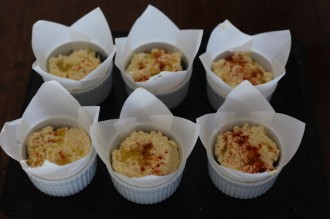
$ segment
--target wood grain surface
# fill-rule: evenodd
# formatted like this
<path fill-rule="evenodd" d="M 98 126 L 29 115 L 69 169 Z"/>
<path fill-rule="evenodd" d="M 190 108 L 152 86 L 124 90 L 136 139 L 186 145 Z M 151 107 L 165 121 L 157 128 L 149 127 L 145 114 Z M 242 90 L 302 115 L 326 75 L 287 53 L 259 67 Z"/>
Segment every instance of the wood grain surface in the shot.
<path fill-rule="evenodd" d="M 112 32 L 128 32 L 135 21 L 143 12 L 150 3 L 162 11 L 181 29 L 203 29 L 207 34 L 221 22 L 227 19 L 243 32 L 251 35 L 269 31 L 289 29 L 293 38 L 301 40 L 306 50 L 308 79 L 311 86 L 314 115 L 318 126 L 319 139 L 322 153 L 321 159 L 324 165 L 324 175 L 328 190 L 328 197 L 330 197 L 330 136 L 327 130 L 330 130 L 330 94 L 329 90 L 330 84 L 330 49 L 330 0 L 290 0 L 286 1 L 276 0 L 257 0 L 253 1 L 243 0 L 155 0 L 151 1 L 141 0 L 110 0 L 106 1 L 52 0 L 28 0 L 22 1 L 16 0 L 6 1 L 2 0 L 0 6 L 0 115 L 0 128 L 8 121 L 20 118 L 23 109 L 25 96 L 32 71 L 31 67 L 35 59 L 31 46 L 31 34 L 33 24 L 39 20 L 47 20 L 63 24 L 68 26 L 87 13 L 95 8 L 100 7 L 107 19 Z M 6 176 L 7 165 L 10 158 L 0 149 L 0 195 Z M 0 217 L 5 215 L 0 211 Z"/>

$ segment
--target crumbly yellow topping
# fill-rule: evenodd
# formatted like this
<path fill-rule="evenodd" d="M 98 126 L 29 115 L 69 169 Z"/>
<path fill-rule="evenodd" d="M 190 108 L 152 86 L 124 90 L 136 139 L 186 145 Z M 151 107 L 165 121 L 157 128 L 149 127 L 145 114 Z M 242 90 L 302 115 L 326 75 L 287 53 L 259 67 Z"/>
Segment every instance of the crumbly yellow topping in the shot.
<path fill-rule="evenodd" d="M 47 160 L 56 164 L 60 165 L 64 165 L 75 161 L 81 158 L 86 156 L 89 152 L 91 148 L 91 142 L 90 138 L 86 132 L 81 128 L 70 128 L 64 127 L 55 130 L 52 126 L 48 126 L 38 131 L 33 133 L 28 137 L 27 144 L 27 152 L 28 156 L 27 161 L 28 165 L 32 167 L 36 167 L 40 166 Z"/>
<path fill-rule="evenodd" d="M 168 139 L 162 132 L 158 131 L 145 132 L 141 131 L 136 132 L 134 131 L 121 142 L 119 149 L 114 150 L 111 154 L 112 166 L 115 171 L 123 175 L 130 177 L 141 177 L 149 175 L 153 175 L 162 176 L 170 174 L 178 169 L 180 162 L 178 147 L 175 141 Z"/>
<path fill-rule="evenodd" d="M 236 87 L 238 85 L 243 81 L 246 80 L 250 81 L 252 85 L 257 85 L 269 82 L 273 79 L 273 73 L 268 71 L 259 63 L 251 57 L 251 52 L 234 52 L 233 54 L 227 57 L 219 59 L 212 64 L 212 71 L 220 78 L 226 83 L 232 87 Z"/>
<path fill-rule="evenodd" d="M 215 155 L 216 159 L 221 165 L 248 173 L 259 173 L 274 170 L 279 159 L 280 151 L 277 145 L 272 139 L 268 137 L 265 129 L 262 125 L 258 126 L 251 126 L 246 122 L 242 127 L 234 126 L 232 130 L 219 134 L 216 141 L 215 148 Z"/>
<path fill-rule="evenodd" d="M 81 49 L 74 51 L 68 55 L 64 55 L 60 54 L 58 56 L 50 58 L 48 64 L 48 69 L 49 73 L 60 77 L 65 78 L 76 80 L 80 80 L 83 78 L 99 66 L 101 62 L 100 58 L 96 52 L 89 49 Z"/>
<path fill-rule="evenodd" d="M 146 52 L 134 53 L 132 58 L 127 68 L 127 73 L 131 75 L 136 82 L 140 82 L 149 80 L 149 78 L 160 73 L 160 72 L 165 71 L 174 72 L 184 70 L 181 64 L 182 58 L 182 54 L 179 52 L 173 52 L 162 49 L 156 48 L 149 51 L 151 52 Z"/>

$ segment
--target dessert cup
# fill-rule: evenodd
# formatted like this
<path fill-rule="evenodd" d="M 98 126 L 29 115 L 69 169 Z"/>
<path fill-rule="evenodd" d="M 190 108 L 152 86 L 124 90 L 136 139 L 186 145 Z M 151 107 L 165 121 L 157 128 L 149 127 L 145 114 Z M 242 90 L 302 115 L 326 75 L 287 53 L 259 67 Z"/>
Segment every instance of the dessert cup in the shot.
<path fill-rule="evenodd" d="M 54 80 L 58 82 L 74 96 L 79 101 L 81 105 L 89 106 L 98 105 L 104 101 L 111 91 L 112 85 L 112 78 L 113 58 L 116 50 L 113 41 L 110 29 L 106 20 L 100 8 L 97 8 L 81 18 L 69 27 L 49 21 L 38 21 L 33 25 L 32 36 L 32 47 L 36 60 L 31 67 L 42 77 L 44 81 Z M 60 54 L 65 55 L 79 49 L 90 49 L 100 55 L 101 59 L 101 64 L 83 78 L 79 80 L 61 77 L 48 73 L 48 60 Z"/>
<path fill-rule="evenodd" d="M 305 125 L 303 122 L 289 116 L 275 112 L 264 96 L 248 81 L 244 81 L 231 91 L 222 105 L 216 113 L 208 114 L 197 118 L 197 123 L 200 127 L 200 132 L 199 136 L 207 152 L 208 170 L 211 180 L 218 189 L 225 194 L 232 197 L 242 199 L 248 199 L 255 198 L 267 192 L 275 182 L 281 171 L 292 158 L 298 149 L 304 133 Z M 215 143 L 217 135 L 226 131 L 230 130 L 236 125 L 241 126 L 244 122 L 253 125 L 262 125 L 265 129 L 267 134 L 276 144 L 280 151 L 279 160 L 275 167 L 275 170 L 258 173 L 247 173 L 221 165 L 215 158 Z"/>
<path fill-rule="evenodd" d="M 138 18 L 132 27 L 127 37 L 117 38 L 115 40 L 117 51 L 115 59 L 115 64 L 119 69 L 125 84 L 128 95 L 137 88 L 141 87 L 146 89 L 162 101 L 163 101 L 168 108 L 171 109 L 179 105 L 185 98 L 189 89 L 189 84 L 192 72 L 193 61 L 198 51 L 201 42 L 203 31 L 201 30 L 181 30 L 165 15 L 153 6 L 149 5 L 142 15 Z M 174 72 L 168 71 L 162 71 L 158 74 L 151 77 L 148 80 L 140 82 L 136 82 L 131 75 L 127 73 L 126 69 L 134 53 L 149 51 L 156 48 L 163 49 L 173 52 L 181 52 L 183 59 L 183 70 Z"/>
<path fill-rule="evenodd" d="M 73 162 L 63 165 L 59 165 L 45 160 L 41 166 L 35 167 L 29 166 L 27 162 L 28 155 L 27 148 L 27 139 L 33 132 L 38 131 L 47 126 L 51 126 L 55 128 L 68 127 L 79 127 L 85 130 L 90 137 L 90 125 L 98 120 L 99 106 L 94 106 L 82 107 L 76 99 L 61 85 L 55 81 L 49 81 L 43 83 L 25 110 L 21 118 L 10 122 L 6 122 L 0 134 L 0 144 L 3 150 L 13 159 L 19 162 L 32 183 L 42 192 L 48 195 L 53 196 L 61 197 L 73 195 L 84 189 L 93 179 L 97 166 L 97 155 L 92 143 L 90 149 L 87 155 Z"/>
<path fill-rule="evenodd" d="M 212 64 L 221 58 L 224 58 L 235 52 L 250 52 L 253 59 L 262 65 L 267 70 L 273 73 L 273 78 L 271 81 L 261 84 L 255 85 L 259 92 L 269 101 L 276 89 L 278 83 L 285 74 L 285 66 L 287 62 L 291 47 L 291 36 L 289 30 L 267 32 L 254 35 L 248 35 L 240 31 L 227 20 L 215 27 L 211 34 L 207 45 L 206 52 L 199 57 L 205 69 L 207 82 L 207 93 L 208 99 L 213 108 L 216 110 L 221 106 L 229 93 L 233 88 L 225 82 L 212 71 Z"/>
<path fill-rule="evenodd" d="M 83 168 L 73 175 L 62 179 L 49 179 L 36 176 L 32 174 L 27 173 L 28 177 L 37 189 L 46 194 L 51 196 L 60 197 L 64 197 L 68 196 L 73 195 L 81 191 L 86 187 L 87 187 L 94 177 L 96 172 L 97 166 L 97 155 L 94 149 L 93 149 L 92 155 L 87 163 Z"/>
<path fill-rule="evenodd" d="M 142 204 L 154 204 L 162 201 L 170 197 L 176 190 L 180 183 L 187 159 L 197 141 L 199 128 L 196 124 L 183 118 L 173 116 L 164 103 L 151 93 L 142 88 L 136 88 L 129 96 L 125 102 L 120 115 L 119 119 L 107 120 L 96 123 L 91 126 L 91 137 L 96 151 L 108 170 L 115 188 L 124 198 L 135 203 Z M 176 171 L 164 176 L 150 175 L 139 177 L 130 177 L 117 173 L 112 166 L 111 152 L 118 148 L 121 142 L 134 131 L 153 131 L 151 130 L 159 131 L 169 138 L 173 140 L 177 143 L 180 157 L 180 165 Z"/>

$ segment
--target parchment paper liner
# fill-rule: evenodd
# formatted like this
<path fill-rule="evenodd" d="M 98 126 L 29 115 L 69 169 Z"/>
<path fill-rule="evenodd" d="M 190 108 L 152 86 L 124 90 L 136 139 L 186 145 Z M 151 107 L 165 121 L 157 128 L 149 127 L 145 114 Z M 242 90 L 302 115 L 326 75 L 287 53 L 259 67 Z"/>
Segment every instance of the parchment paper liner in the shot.
<path fill-rule="evenodd" d="M 73 97 L 77 99 L 79 103 L 83 106 L 91 106 L 100 105 L 109 95 L 112 89 L 113 80 L 113 76 L 112 72 L 113 64 L 111 64 L 109 72 L 106 74 L 104 76 L 98 83 L 87 89 L 76 91 L 72 91 L 70 92 Z"/>
<path fill-rule="evenodd" d="M 163 102 L 170 110 L 174 108 L 179 105 L 183 101 L 187 94 L 189 90 L 191 74 L 193 72 L 189 71 L 187 76 L 183 82 L 178 86 L 174 88 L 170 91 L 166 93 L 162 94 L 155 94 L 157 98 Z M 123 78 L 125 83 L 125 87 L 127 94 L 131 94 L 137 87 L 134 83 L 125 78 Z"/>
<path fill-rule="evenodd" d="M 155 94 L 162 94 L 170 91 L 181 84 L 192 70 L 193 65 L 193 61 L 198 51 L 202 38 L 203 30 L 181 30 L 164 14 L 153 6 L 149 5 L 142 15 L 138 18 L 132 27 L 127 37 L 117 38 L 115 40 L 117 51 L 115 59 L 115 64 L 120 70 L 123 78 L 131 84 L 135 84 L 135 88 L 142 87 Z M 184 58 L 186 62 L 186 70 L 175 72 L 169 72 L 165 71 L 152 77 L 148 81 L 142 82 L 135 82 L 131 76 L 126 72 L 126 68 L 134 52 L 139 52 L 148 50 L 161 47 L 175 51 L 179 51 L 183 53 Z"/>
<path fill-rule="evenodd" d="M 166 182 L 171 179 L 176 172 L 173 173 L 166 176 L 148 176 L 137 178 L 130 178 L 115 172 L 111 166 L 110 153 L 119 147 L 121 141 L 129 135 L 133 131 L 143 130 L 145 129 L 149 130 L 151 129 L 161 131 L 170 138 L 174 139 L 178 144 L 180 156 L 180 165 L 179 170 L 184 168 L 186 161 L 194 146 L 198 137 L 199 127 L 194 123 L 183 118 L 173 116 L 168 108 L 158 99 L 152 94 L 143 88 L 136 88 L 127 99 L 123 106 L 119 119 L 107 120 L 96 123 L 91 126 L 91 136 L 95 149 L 112 176 L 116 177 L 129 184 L 140 187 L 150 187 L 159 185 Z"/>
<path fill-rule="evenodd" d="M 32 47 L 36 60 L 33 64 L 32 67 L 37 73 L 41 75 L 44 81 L 53 80 L 57 81 L 70 92 L 87 89 L 99 82 L 109 70 L 113 62 L 113 59 L 116 49 L 113 44 L 113 40 L 109 26 L 100 8 L 96 8 L 81 18 L 69 27 L 64 25 L 48 21 L 39 20 L 33 25 L 32 36 Z M 106 59 L 94 70 L 81 80 L 75 80 L 58 77 L 47 72 L 47 62 L 50 55 L 61 46 L 60 52 L 67 52 L 78 49 L 86 48 L 90 48 L 106 56 Z"/>
<path fill-rule="evenodd" d="M 225 22 L 219 24 L 212 32 L 207 45 L 206 52 L 199 57 L 205 69 L 207 80 L 211 87 L 218 93 L 225 98 L 232 89 L 231 87 L 211 71 L 212 63 L 225 54 L 229 54 L 238 51 L 251 51 L 254 58 L 274 73 L 274 79 L 269 82 L 255 86 L 264 97 L 270 96 L 275 89 L 279 80 L 285 75 L 285 66 L 287 62 L 291 47 L 291 36 L 289 30 L 267 32 L 254 35 L 248 35 L 240 31 L 227 20 L 223 21 Z"/>
<path fill-rule="evenodd" d="M 218 165 L 218 170 L 234 179 L 241 181 L 256 181 L 264 179 L 274 174 L 278 174 L 285 165 L 292 159 L 300 144 L 305 128 L 305 123 L 287 115 L 276 113 L 269 103 L 257 89 L 248 81 L 244 81 L 229 93 L 224 103 L 216 113 L 203 115 L 197 119 L 197 124 L 200 125 L 200 132 L 199 136 L 207 152 L 208 158 L 211 159 L 210 162 L 216 162 L 214 156 L 214 151 L 215 137 L 224 126 L 232 127 L 235 123 L 245 121 L 263 125 L 268 130 L 270 130 L 277 139 L 273 139 L 280 145 L 280 159 L 275 171 L 253 174 L 245 173 Z"/>
<path fill-rule="evenodd" d="M 76 161 L 66 165 L 57 165 L 46 160 L 42 166 L 33 168 L 29 166 L 26 161 L 27 156 L 26 145 L 27 137 L 34 131 L 38 131 L 42 128 L 48 125 L 55 127 L 61 127 L 65 126 L 72 127 L 82 127 L 89 135 L 90 133 L 89 129 L 92 123 L 98 120 L 99 108 L 98 106 L 81 107 L 81 106 L 76 99 L 72 97 L 68 91 L 55 81 L 44 82 L 27 107 L 21 118 L 13 121 L 7 122 L 5 124 L 0 135 L 0 142 L 3 150 L 12 158 L 19 162 L 26 173 L 42 178 L 49 179 L 63 179 L 73 175 L 83 168 L 89 160 L 94 149 L 92 145 L 88 155 Z"/>

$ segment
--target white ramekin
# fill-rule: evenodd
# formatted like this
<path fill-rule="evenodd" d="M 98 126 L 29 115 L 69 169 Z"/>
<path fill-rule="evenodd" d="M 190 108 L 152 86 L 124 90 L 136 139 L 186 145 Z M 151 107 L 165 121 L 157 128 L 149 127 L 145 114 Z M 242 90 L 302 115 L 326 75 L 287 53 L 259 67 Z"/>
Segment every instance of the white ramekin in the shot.
<path fill-rule="evenodd" d="M 178 169 L 173 173 L 165 178 L 152 182 L 151 186 L 150 181 L 146 183 L 143 181 L 135 181 L 125 180 L 125 177 L 122 178 L 120 174 L 116 173 L 112 168 L 111 159 L 107 160 L 106 163 L 110 176 L 114 185 L 116 189 L 122 196 L 128 200 L 138 204 L 154 204 L 162 201 L 166 199 L 172 195 L 176 190 L 181 182 L 182 174 L 184 170 L 186 161 L 182 160 L 183 152 L 183 146 L 178 143 L 178 148 L 180 156 L 180 164 Z M 128 136 L 122 133 L 111 140 L 105 153 L 111 154 L 113 150 L 117 149 L 120 144 L 122 140 L 123 136 Z M 159 130 L 171 139 L 175 139 L 176 143 L 181 141 L 175 137 L 175 134 L 167 132 L 158 128 L 156 129 L 148 125 L 140 125 L 133 130 Z"/>
<path fill-rule="evenodd" d="M 190 83 L 191 73 L 192 75 L 192 70 L 188 72 L 187 76 L 183 82 L 179 85 L 173 89 L 165 93 L 158 94 L 154 94 L 157 98 L 161 100 L 169 109 L 172 109 L 179 105 L 185 98 L 188 92 Z M 124 77 L 123 77 L 125 84 L 126 91 L 128 95 L 134 91 L 138 87 L 134 84 Z"/>
<path fill-rule="evenodd" d="M 47 179 L 35 176 L 31 174 L 27 174 L 31 181 L 37 189 L 46 194 L 51 196 L 60 197 L 64 197 L 76 194 L 85 188 L 91 182 L 95 175 L 97 167 L 97 154 L 94 149 L 90 158 L 90 159 L 82 169 L 73 175 L 69 177 L 62 179 Z"/>
<path fill-rule="evenodd" d="M 75 97 L 82 106 L 92 106 L 99 105 L 107 98 L 111 91 L 112 87 L 113 80 L 113 76 L 112 71 L 113 65 L 112 63 L 108 73 L 96 84 L 93 87 L 86 89 L 76 91 L 72 91 L 70 92 L 73 97 Z"/>
<path fill-rule="evenodd" d="M 105 68 L 100 70 L 96 69 L 96 70 L 99 75 L 99 80 L 96 81 L 86 87 L 79 89 L 74 90 L 68 89 L 72 96 L 74 96 L 82 106 L 92 106 L 99 105 L 106 99 L 110 92 L 112 87 L 112 79 L 113 61 L 111 60 L 109 68 Z M 99 53 L 102 60 L 105 60 L 107 56 L 105 51 L 98 45 L 90 42 L 80 41 L 70 41 L 72 42 L 65 43 L 59 46 L 49 53 L 42 63 L 40 63 L 40 67 L 43 71 L 47 72 L 47 63 L 50 57 L 54 57 L 60 54 L 68 54 L 74 50 L 74 48 L 89 48 Z M 45 81 L 52 80 L 45 75 L 44 74 L 43 79 Z"/>
<path fill-rule="evenodd" d="M 216 87 L 216 83 L 212 81 L 211 77 L 207 76 L 206 75 L 207 87 L 207 95 L 209 102 L 214 109 L 218 110 L 225 100 L 228 94 L 229 93 L 223 92 L 220 91 L 225 89 L 220 89 Z M 252 52 L 251 55 L 252 56 L 254 60 L 256 60 L 263 65 L 266 69 L 270 69 L 270 71 L 274 71 L 270 61 L 265 58 L 261 55 L 255 52 Z M 272 89 L 267 94 L 263 94 L 269 102 L 271 98 L 273 93 L 276 89 L 277 85 L 277 82 Z M 227 51 L 226 52 L 220 53 L 214 60 L 214 61 L 227 56 L 231 53 Z"/>
<path fill-rule="evenodd" d="M 154 92 L 150 91 L 159 99 L 170 109 L 172 109 L 180 104 L 185 98 L 188 92 L 189 88 L 190 80 L 192 72 L 192 66 L 187 72 L 186 76 L 182 83 L 172 89 L 165 92 Z M 159 42 L 151 42 L 141 46 L 137 48 L 132 52 L 136 53 L 145 51 L 149 51 L 154 48 L 162 48 L 171 51 L 181 51 L 173 45 L 167 43 Z M 139 87 L 138 84 L 129 79 L 126 72 L 121 72 L 125 85 L 126 91 L 128 95 L 134 91 L 135 89 Z M 182 51 L 183 57 L 183 61 L 187 67 L 193 63 L 187 63 L 186 56 Z M 130 60 L 131 56 L 124 62 L 128 64 Z"/>
<path fill-rule="evenodd" d="M 213 108 L 214 110 L 218 110 L 221 106 L 225 100 L 227 96 L 228 95 L 226 95 L 222 93 L 217 92 L 212 86 L 207 79 L 207 94 L 208 100 L 210 104 Z M 273 94 L 276 88 L 276 86 L 266 98 L 269 102 L 270 101 Z"/>
<path fill-rule="evenodd" d="M 211 161 L 215 158 L 208 158 L 208 170 L 211 180 L 216 187 L 225 194 L 232 197 L 242 199 L 251 199 L 260 196 L 269 190 L 272 186 L 276 180 L 278 174 L 275 174 L 265 179 L 258 181 L 249 182 L 245 181 L 246 182 L 236 180 L 228 176 L 223 172 L 216 167 L 217 163 Z"/>
<path fill-rule="evenodd" d="M 272 171 L 266 178 L 262 178 L 254 180 L 241 180 L 237 178 L 230 174 L 220 167 L 221 166 L 216 160 L 214 152 L 214 145 L 218 134 L 226 131 L 230 129 L 236 125 L 242 126 L 246 122 L 252 125 L 263 125 L 260 123 L 247 120 L 242 121 L 238 120 L 227 124 L 222 124 L 220 128 L 213 137 L 214 140 L 212 146 L 211 150 L 207 150 L 208 168 L 209 176 L 216 187 L 225 194 L 232 197 L 242 199 L 249 199 L 257 197 L 265 193 L 271 188 L 275 181 L 281 170 L 282 169 L 277 169 L 276 171 Z M 274 130 L 264 125 L 267 131 L 267 135 L 269 135 L 272 140 L 276 142 L 277 146 L 279 147 L 280 153 L 283 153 L 281 140 Z M 280 154 L 279 165 L 282 161 Z"/>
<path fill-rule="evenodd" d="M 150 187 L 142 187 L 134 185 L 128 184 L 130 183 L 125 182 L 115 175 L 114 174 L 110 174 L 113 183 L 116 189 L 122 196 L 128 200 L 138 204 L 154 204 L 163 201 L 171 196 L 177 189 L 180 184 L 184 167 L 178 170 L 171 179 L 159 185 L 154 186 Z"/>

